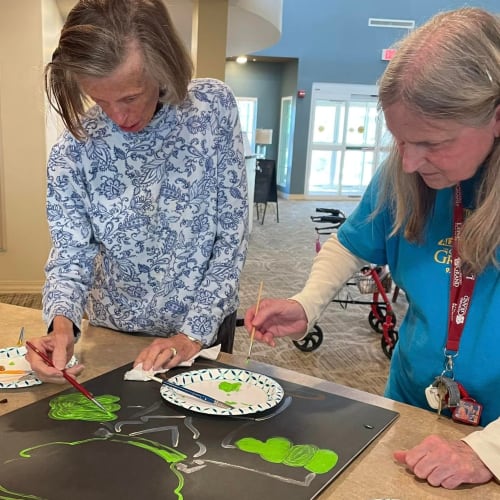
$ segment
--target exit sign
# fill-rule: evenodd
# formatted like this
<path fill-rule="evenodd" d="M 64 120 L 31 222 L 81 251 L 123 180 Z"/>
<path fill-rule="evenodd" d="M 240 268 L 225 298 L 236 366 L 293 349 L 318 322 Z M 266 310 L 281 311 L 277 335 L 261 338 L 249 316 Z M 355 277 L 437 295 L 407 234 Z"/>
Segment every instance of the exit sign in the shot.
<path fill-rule="evenodd" d="M 396 53 L 396 49 L 384 49 L 382 50 L 381 59 L 384 61 L 388 61 L 392 59 Z"/>

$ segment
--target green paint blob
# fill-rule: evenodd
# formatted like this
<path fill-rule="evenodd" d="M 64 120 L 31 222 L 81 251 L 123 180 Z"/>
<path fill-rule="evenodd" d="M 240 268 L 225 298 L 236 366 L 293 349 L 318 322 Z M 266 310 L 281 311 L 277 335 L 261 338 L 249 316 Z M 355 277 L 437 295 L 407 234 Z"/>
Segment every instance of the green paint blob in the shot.
<path fill-rule="evenodd" d="M 48 416 L 55 420 L 72 420 L 95 421 L 101 422 L 115 420 L 119 417 L 113 412 L 120 410 L 120 406 L 117 402 L 121 399 L 119 397 L 111 395 L 101 395 L 94 398 L 108 410 L 104 412 L 88 399 L 80 393 L 71 393 L 73 394 L 61 395 L 56 397 L 51 400 L 49 404 L 50 408 Z"/>
<path fill-rule="evenodd" d="M 296 445 L 291 447 L 290 451 L 283 461 L 284 464 L 293 467 L 302 467 L 306 465 L 311 460 L 318 449 L 316 446 L 310 445 Z"/>
<path fill-rule="evenodd" d="M 334 452 L 330 450 L 326 449 L 319 449 L 311 459 L 304 467 L 310 471 L 318 474 L 322 474 L 327 472 L 334 468 L 338 461 L 338 455 Z"/>
<path fill-rule="evenodd" d="M 274 437 L 266 440 L 266 442 L 261 444 L 263 445 L 259 453 L 262 458 L 267 461 L 274 463 L 283 463 L 289 452 L 292 444 L 288 439 L 280 437 Z"/>
<path fill-rule="evenodd" d="M 257 439 L 250 437 L 246 437 L 248 438 L 243 438 L 239 440 L 235 443 L 236 447 L 242 451 L 250 453 L 259 453 L 264 444 L 263 442 Z"/>
<path fill-rule="evenodd" d="M 325 449 L 319 449 L 313 445 L 294 445 L 289 439 L 282 437 L 273 437 L 266 440 L 266 442 L 250 437 L 239 439 L 235 444 L 241 451 L 258 454 L 264 460 L 273 463 L 280 463 L 292 467 L 302 467 L 311 472 L 318 474 L 326 473 L 335 467 L 338 461 L 338 456 L 334 451 Z"/>
<path fill-rule="evenodd" d="M 218 386 L 219 390 L 229 393 L 230 392 L 236 392 L 240 390 L 242 383 L 240 382 L 234 382 L 234 383 L 226 381 L 222 381 Z"/>

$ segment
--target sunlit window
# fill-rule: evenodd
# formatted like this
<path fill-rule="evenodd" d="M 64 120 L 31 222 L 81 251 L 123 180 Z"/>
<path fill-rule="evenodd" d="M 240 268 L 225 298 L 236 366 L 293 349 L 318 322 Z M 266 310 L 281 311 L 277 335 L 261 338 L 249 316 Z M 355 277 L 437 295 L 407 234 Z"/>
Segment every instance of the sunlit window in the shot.
<path fill-rule="evenodd" d="M 242 132 L 247 134 L 247 137 L 250 145 L 251 151 L 255 151 L 255 136 L 257 112 L 257 98 L 245 97 L 236 97 L 240 118 Z"/>
<path fill-rule="evenodd" d="M 374 172 L 387 155 L 386 129 L 383 117 L 377 107 L 377 97 L 378 89 L 374 86 L 318 83 L 313 85 L 311 126 L 308 150 L 307 182 L 306 186 L 307 194 L 311 196 L 361 196 L 369 183 Z"/>

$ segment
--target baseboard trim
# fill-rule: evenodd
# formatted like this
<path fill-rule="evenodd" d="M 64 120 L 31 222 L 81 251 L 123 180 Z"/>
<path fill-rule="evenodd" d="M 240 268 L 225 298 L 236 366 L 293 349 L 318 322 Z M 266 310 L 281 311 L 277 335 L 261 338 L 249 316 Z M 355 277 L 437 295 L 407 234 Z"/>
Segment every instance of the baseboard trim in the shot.
<path fill-rule="evenodd" d="M 296 194 L 284 193 L 280 193 L 281 197 L 282 197 L 285 199 L 293 201 L 296 200 L 304 200 L 305 198 L 303 194 Z"/>
<path fill-rule="evenodd" d="M 42 292 L 42 288 L 44 283 L 43 281 L 0 281 L 0 294 L 25 293 L 33 294 L 32 293 L 38 294 Z"/>
<path fill-rule="evenodd" d="M 279 198 L 281 198 L 292 201 L 348 201 L 359 202 L 361 198 L 360 196 L 343 196 L 321 195 L 315 196 L 311 195 L 299 194 L 292 194 L 281 192 L 279 192 Z"/>

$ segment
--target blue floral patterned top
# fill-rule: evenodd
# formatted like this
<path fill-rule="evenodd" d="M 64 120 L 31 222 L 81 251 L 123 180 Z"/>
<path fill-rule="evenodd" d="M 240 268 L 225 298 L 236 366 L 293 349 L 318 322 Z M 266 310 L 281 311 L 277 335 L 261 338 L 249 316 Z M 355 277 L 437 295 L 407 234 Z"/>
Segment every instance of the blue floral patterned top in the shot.
<path fill-rule="evenodd" d="M 186 101 L 179 106 L 163 105 L 146 128 L 136 133 L 122 132 L 97 105 L 90 109 L 83 123 L 89 137 L 80 142 L 66 131 L 52 149 L 48 163 L 47 214 L 53 245 L 46 267 L 46 280 L 43 291 L 44 319 L 49 325 L 56 315 L 63 315 L 79 326 L 85 309 L 91 324 L 128 332 L 140 332 L 160 336 L 166 336 L 179 332 L 198 338 L 206 345 L 211 344 L 222 321 L 238 308 L 238 283 L 246 254 L 248 234 L 248 201 L 243 146 L 236 102 L 231 90 L 222 82 L 211 79 L 200 79 L 192 81 Z"/>

